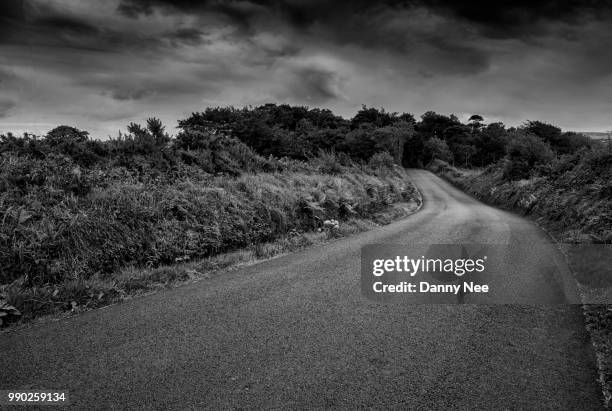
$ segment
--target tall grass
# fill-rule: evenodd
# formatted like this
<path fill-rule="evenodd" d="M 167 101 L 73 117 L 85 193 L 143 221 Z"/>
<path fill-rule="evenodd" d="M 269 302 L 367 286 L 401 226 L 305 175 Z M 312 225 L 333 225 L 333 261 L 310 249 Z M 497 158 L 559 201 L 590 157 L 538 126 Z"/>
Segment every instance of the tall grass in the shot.
<path fill-rule="evenodd" d="M 40 290 L 56 286 L 63 290 L 92 279 L 109 280 L 127 268 L 151 268 L 192 261 L 272 241 L 288 233 L 315 230 L 327 219 L 345 220 L 357 217 L 367 217 L 395 202 L 415 199 L 415 190 L 400 168 L 370 168 L 345 161 L 338 171 L 327 168 L 334 161 L 334 153 L 306 162 L 290 160 L 277 161 L 284 171 L 262 172 L 244 172 L 238 176 L 207 173 L 200 168 L 183 165 L 177 173 L 147 173 L 118 166 L 83 168 L 66 156 L 48 155 L 41 159 L 4 152 L 0 157 L 0 246 L 0 285 L 17 284 L 23 289 Z"/>
<path fill-rule="evenodd" d="M 593 149 L 562 156 L 556 159 L 546 168 L 541 168 L 535 176 L 518 180 L 508 180 L 505 176 L 506 165 L 503 161 L 480 171 L 457 169 L 437 160 L 433 166 L 433 170 L 478 198 L 495 205 L 531 216 L 554 233 L 561 241 L 576 243 L 612 243 L 612 154 L 603 149 Z"/>

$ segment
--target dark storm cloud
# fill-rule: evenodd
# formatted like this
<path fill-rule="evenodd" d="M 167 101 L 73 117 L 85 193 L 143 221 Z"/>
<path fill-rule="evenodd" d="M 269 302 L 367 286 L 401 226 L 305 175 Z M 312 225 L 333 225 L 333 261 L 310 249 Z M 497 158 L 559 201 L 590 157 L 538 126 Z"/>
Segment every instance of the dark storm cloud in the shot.
<path fill-rule="evenodd" d="M 148 15 L 152 14 L 153 10 L 153 6 L 152 2 L 146 1 L 138 1 L 124 0 L 126 1 L 121 1 L 117 9 L 121 13 L 126 16 L 132 18 L 137 18 L 141 15 Z"/>
<path fill-rule="evenodd" d="M 612 8 L 612 1 L 606 0 L 563 1 L 553 0 L 498 0 L 494 1 L 472 0 L 419 0 L 407 1 L 403 0 L 371 1 L 340 1 L 328 2 L 320 0 L 306 1 L 288 1 L 275 2 L 275 8 L 285 15 L 292 24 L 299 28 L 307 28 L 317 24 L 334 24 L 334 29 L 343 32 L 349 32 L 350 20 L 366 20 L 384 11 L 396 12 L 421 8 L 445 15 L 452 21 L 462 21 L 476 25 L 489 35 L 505 37 L 509 37 L 539 32 L 541 22 L 560 21 L 577 24 L 584 18 L 602 17 L 602 13 L 609 15 Z M 358 36 L 360 32 L 353 32 Z"/>
<path fill-rule="evenodd" d="M 294 96 L 303 96 L 304 101 L 309 104 L 323 104 L 331 100 L 341 97 L 339 92 L 341 85 L 337 75 L 331 71 L 314 67 L 305 67 L 301 68 L 296 68 L 293 72 L 296 81 L 291 85 L 288 95 L 278 97 L 290 98 Z"/>
<path fill-rule="evenodd" d="M 73 0 L 1 0 L 0 5 L 0 84 L 3 115 L 15 122 L 28 121 L 30 113 L 51 122 L 66 122 L 72 118 L 105 130 L 120 128 L 116 122 L 150 114 L 173 119 L 207 105 L 240 105 L 277 101 L 326 106 L 349 116 L 363 104 L 383 106 L 393 111 L 413 111 L 417 115 L 428 109 L 449 112 L 478 112 L 497 119 L 511 121 L 523 117 L 574 122 L 578 119 L 595 118 L 612 110 L 612 102 L 603 91 L 611 82 L 612 53 L 607 49 L 612 40 L 612 1 L 543 1 L 359 0 L 226 0 L 108 0 L 104 2 L 85 2 Z"/>
<path fill-rule="evenodd" d="M 117 8 L 120 13 L 128 17 L 136 19 L 142 16 L 147 16 L 152 14 L 156 9 L 164 13 L 215 13 L 223 16 L 235 26 L 235 28 L 244 32 L 249 32 L 251 28 L 251 20 L 258 11 L 262 11 L 264 2 L 261 3 L 253 1 L 209 1 L 205 0 L 201 1 L 177 0 L 121 0 Z"/>
<path fill-rule="evenodd" d="M 575 31 L 559 25 L 580 25 L 589 20 L 609 17 L 612 1 L 589 0 L 572 2 L 512 0 L 491 1 L 393 0 L 382 1 L 348 0 L 325 1 L 321 0 L 231 1 L 143 0 L 120 0 L 118 11 L 133 18 L 145 17 L 157 11 L 163 14 L 200 14 L 213 13 L 221 17 L 241 36 L 250 37 L 259 30 L 283 30 L 283 27 L 308 37 L 310 42 L 320 40 L 343 46 L 353 46 L 371 50 L 382 50 L 419 59 L 428 67 L 420 71 L 434 74 L 438 72 L 463 74 L 480 72 L 489 68 L 491 51 L 482 47 L 480 39 L 514 39 L 525 42 L 536 42 L 552 36 L 576 37 Z M 397 16 L 418 16 L 403 24 L 396 23 Z M 432 15 L 439 19 L 435 27 L 427 26 Z"/>
<path fill-rule="evenodd" d="M 6 0 L 1 2 L 0 3 L 0 18 L 3 22 L 14 21 L 24 21 L 26 13 L 30 6 L 28 3 L 20 0 Z"/>
<path fill-rule="evenodd" d="M 459 20 L 474 24 L 483 30 L 484 34 L 499 37 L 511 37 L 537 33 L 541 30 L 541 23 L 547 21 L 561 21 L 571 23 L 579 23 L 581 19 L 591 17 L 601 17 L 602 13 L 609 14 L 612 9 L 612 0 L 592 0 L 570 1 L 544 0 L 539 1 L 519 0 L 499 0 L 495 1 L 471 0 L 464 1 L 444 0 L 392 0 L 380 1 L 358 0 L 338 0 L 332 1 L 320 0 L 222 1 L 216 0 L 200 1 L 178 0 L 121 0 L 118 9 L 123 14 L 136 18 L 140 15 L 149 15 L 157 8 L 167 13 L 178 12 L 188 13 L 199 12 L 214 12 L 224 15 L 240 27 L 250 27 L 252 20 L 259 14 L 273 15 L 299 30 L 306 30 L 316 25 L 336 32 L 340 39 L 367 37 L 368 21 L 384 12 L 397 12 L 422 8 L 445 15 L 453 20 Z M 364 23 L 360 30 L 353 30 Z M 371 40 L 376 41 L 375 35 Z"/>
<path fill-rule="evenodd" d="M 193 45 L 201 43 L 203 40 L 204 32 L 196 28 L 180 28 L 176 30 L 167 34 L 165 37 L 170 40 L 176 43 L 183 43 Z"/>
<path fill-rule="evenodd" d="M 196 44 L 202 41 L 202 31 L 196 28 L 188 27 L 173 28 L 163 33 L 145 31 L 116 25 L 116 21 L 106 19 L 98 19 L 95 14 L 78 14 L 51 2 L 25 2 L 17 0 L 3 0 L 0 4 L 0 12 L 4 14 L 0 18 L 0 44 L 30 46 L 45 46 L 50 52 L 55 48 L 71 48 L 79 50 L 93 50 L 101 52 L 115 53 L 123 51 L 150 51 L 175 46 L 179 44 Z"/>
<path fill-rule="evenodd" d="M 562 1 L 550 0 L 535 1 L 523 0 L 509 0 L 487 1 L 478 0 L 458 1 L 438 1 L 434 0 L 422 3 L 434 10 L 448 13 L 453 16 L 476 24 L 483 29 L 485 34 L 497 37 L 507 37 L 522 36 L 541 33 L 541 24 L 547 22 L 562 22 L 579 24 L 581 20 L 585 18 L 602 17 L 602 13 L 609 15 L 612 8 L 612 2 L 607 0 Z"/>
<path fill-rule="evenodd" d="M 235 30 L 235 34 L 240 38 L 249 38 L 261 31 L 279 31 L 288 36 L 308 37 L 308 43 L 324 41 L 341 46 L 353 46 L 366 49 L 381 50 L 422 58 L 431 65 L 437 65 L 442 60 L 453 61 L 452 65 L 440 66 L 444 72 L 454 71 L 458 73 L 484 70 L 488 65 L 488 54 L 476 44 L 462 40 L 472 35 L 467 28 L 450 21 L 440 23 L 434 28 L 422 27 L 423 23 L 415 19 L 409 24 L 401 24 L 396 19 L 397 13 L 422 11 L 423 5 L 417 2 L 326 1 L 316 0 L 270 1 L 223 1 L 121 0 L 118 7 L 120 13 L 135 19 L 152 15 L 155 11 L 166 15 L 190 13 L 194 15 L 210 13 L 218 16 Z M 295 54 L 300 49 L 294 44 L 281 52 L 269 54 L 271 58 Z"/>
<path fill-rule="evenodd" d="M 15 33 L 19 31 L 25 20 L 25 10 L 26 6 L 24 6 L 23 2 L 12 0 L 0 1 L 0 43 L 6 42 L 15 37 Z"/>
<path fill-rule="evenodd" d="M 102 31 L 94 25 L 84 19 L 65 14 L 45 4 L 38 4 L 15 0 L 6 0 L 1 2 L 0 11 L 1 15 L 0 20 L 0 45 L 42 45 L 54 47 L 59 46 L 76 47 L 74 48 L 87 47 L 99 48 L 103 41 Z"/>
<path fill-rule="evenodd" d="M 341 44 L 352 44 L 367 48 L 382 48 L 401 53 L 410 53 L 416 44 L 426 43 L 439 53 L 455 50 L 457 46 L 471 55 L 468 61 L 477 62 L 475 69 L 481 68 L 486 58 L 485 51 L 451 36 L 459 34 L 468 37 L 475 35 L 471 32 L 458 32 L 457 27 L 474 28 L 482 36 L 496 38 L 522 38 L 550 34 L 551 23 L 570 23 L 579 24 L 585 19 L 609 16 L 612 2 L 594 0 L 561 2 L 548 0 L 531 2 L 524 0 L 479 1 L 473 0 L 465 1 L 419 0 L 407 1 L 391 0 L 376 2 L 361 0 L 337 0 L 332 2 L 319 0 L 233 1 L 208 0 L 202 1 L 176 0 L 120 0 L 116 8 L 121 15 L 145 19 L 155 13 L 196 16 L 206 14 L 217 15 L 244 37 L 254 35 L 258 27 L 270 30 L 282 26 Z M 45 36 L 55 37 L 56 43 L 79 47 L 104 48 L 114 43 L 115 47 L 135 47 L 140 44 L 146 47 L 162 46 L 142 33 L 124 33 L 111 26 L 100 26 L 87 21 L 87 16 L 73 16 L 65 14 L 65 10 L 46 3 L 39 4 L 13 0 L 5 0 L 0 3 L 2 26 L 0 36 L 24 39 L 29 36 L 32 41 L 45 40 Z M 390 25 L 391 18 L 399 13 L 411 13 L 417 10 L 426 10 L 446 19 L 436 29 L 436 35 L 419 31 L 419 20 L 405 25 Z M 201 41 L 198 27 L 183 27 L 167 37 L 171 40 L 195 43 Z M 81 36 L 78 42 L 72 37 Z M 47 37 L 46 44 L 53 41 Z M 565 35 L 573 35 L 569 30 Z"/>
<path fill-rule="evenodd" d="M 89 36 L 98 34 L 100 30 L 94 26 L 89 24 L 82 20 L 66 16 L 57 15 L 55 16 L 45 16 L 33 21 L 32 24 L 39 27 L 42 31 L 46 31 L 58 34 L 60 35 L 66 33 L 66 34 L 83 35 Z"/>

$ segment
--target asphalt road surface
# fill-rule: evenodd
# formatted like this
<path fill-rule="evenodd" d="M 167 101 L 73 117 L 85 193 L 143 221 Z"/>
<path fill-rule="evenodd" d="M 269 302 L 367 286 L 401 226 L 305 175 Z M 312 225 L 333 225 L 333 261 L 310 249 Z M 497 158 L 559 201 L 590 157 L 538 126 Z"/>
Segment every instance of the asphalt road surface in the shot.
<path fill-rule="evenodd" d="M 568 297 L 565 279 L 538 272 L 537 265 L 560 258 L 544 233 L 525 219 L 481 204 L 427 171 L 413 170 L 409 174 L 421 191 L 425 202 L 420 211 L 406 219 L 372 231 L 229 272 L 223 275 L 58 321 L 27 326 L 0 335 L 0 389 L 69 389 L 72 405 L 77 409 L 326 408 L 490 409 L 600 409 L 602 405 L 594 358 L 579 305 L 558 304 Z M 508 292 L 541 298 L 542 305 L 420 305 L 374 302 L 363 297 L 360 290 L 360 246 L 373 243 L 416 243 L 467 243 L 511 244 L 526 269 L 508 276 Z"/>

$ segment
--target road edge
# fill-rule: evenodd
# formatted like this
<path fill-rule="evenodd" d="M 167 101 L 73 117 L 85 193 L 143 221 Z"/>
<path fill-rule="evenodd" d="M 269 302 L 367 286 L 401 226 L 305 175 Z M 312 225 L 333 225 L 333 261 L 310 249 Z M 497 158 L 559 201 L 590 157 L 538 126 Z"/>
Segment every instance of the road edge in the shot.
<path fill-rule="evenodd" d="M 589 304 L 585 304 L 583 294 L 579 293 L 582 302 L 581 305 L 581 310 L 584 320 L 584 326 L 590 338 L 591 345 L 594 351 L 599 384 L 602 392 L 605 409 L 612 409 L 612 381 L 608 381 L 606 369 L 604 365 L 604 354 L 595 341 L 597 336 L 593 329 L 588 326 L 589 320 Z M 488 206 L 525 218 L 531 222 L 544 232 L 552 241 L 556 248 L 562 255 L 566 263 L 569 261 L 567 255 L 560 246 L 561 244 L 552 232 L 530 215 L 521 215 L 515 210 L 510 208 L 508 209 L 500 208 L 496 205 L 490 203 L 484 199 L 476 198 L 461 185 L 449 178 L 444 173 L 440 173 L 429 170 L 427 170 L 450 184 L 464 193 Z M 570 273 L 575 274 L 570 268 Z"/>
<path fill-rule="evenodd" d="M 147 288 L 132 293 L 120 292 L 110 299 L 90 307 L 73 306 L 72 310 L 43 314 L 21 322 L 9 323 L 0 329 L 0 334 L 18 331 L 25 328 L 69 318 L 88 312 L 113 306 L 134 299 L 148 296 L 171 289 L 189 285 L 200 281 L 217 277 L 243 267 L 261 263 L 310 248 L 320 246 L 379 228 L 400 221 L 413 215 L 421 210 L 424 201 L 421 192 L 412 180 L 407 179 L 414 189 L 414 198 L 410 203 L 415 203 L 416 207 L 408 209 L 402 206 L 405 202 L 398 202 L 391 204 L 385 209 L 370 218 L 355 219 L 356 224 L 350 226 L 356 230 L 344 234 L 340 234 L 332 228 L 321 231 L 305 232 L 304 236 L 311 236 L 309 244 L 297 244 L 294 248 L 284 249 L 271 255 L 265 254 L 260 254 L 259 247 L 252 248 L 242 248 L 231 252 L 220 254 L 208 259 L 204 259 L 182 264 L 180 263 L 159 267 L 152 270 L 163 270 L 169 268 L 178 268 L 189 274 L 184 278 L 171 281 L 167 283 L 150 283 Z M 263 245 L 272 247 L 276 244 L 286 241 L 292 234 Z M 204 262 L 211 268 L 203 270 L 191 267 Z M 231 255 L 237 255 L 236 260 L 228 264 L 224 260 L 231 259 Z M 346 220 L 340 227 L 344 228 L 352 223 Z M 220 260 L 220 264 L 208 263 L 212 260 Z M 377 218 L 382 216 L 381 222 L 376 222 Z M 248 254 L 246 258 L 242 258 L 244 252 Z M 152 269 L 142 268 L 143 271 Z"/>

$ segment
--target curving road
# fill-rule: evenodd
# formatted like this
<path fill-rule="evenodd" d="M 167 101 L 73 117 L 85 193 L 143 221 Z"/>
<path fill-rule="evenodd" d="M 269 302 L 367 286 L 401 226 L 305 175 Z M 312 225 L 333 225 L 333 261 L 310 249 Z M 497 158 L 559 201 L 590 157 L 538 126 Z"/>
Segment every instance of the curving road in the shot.
<path fill-rule="evenodd" d="M 486 206 L 422 169 L 409 172 L 424 197 L 423 209 L 405 220 L 365 233 L 236 270 L 228 274 L 51 323 L 35 324 L 0 335 L 0 389 L 23 388 L 69 389 L 73 406 L 78 409 L 325 408 L 491 409 L 600 409 L 601 403 L 594 358 L 579 306 L 558 304 L 575 298 L 563 270 L 537 269 L 561 259 L 545 234 L 531 223 L 515 215 Z M 486 243 L 507 245 L 520 268 L 503 280 L 509 297 L 526 295 L 544 305 L 436 305 L 380 304 L 364 298 L 360 291 L 360 248 L 367 243 Z"/>

